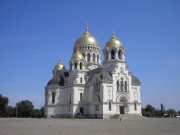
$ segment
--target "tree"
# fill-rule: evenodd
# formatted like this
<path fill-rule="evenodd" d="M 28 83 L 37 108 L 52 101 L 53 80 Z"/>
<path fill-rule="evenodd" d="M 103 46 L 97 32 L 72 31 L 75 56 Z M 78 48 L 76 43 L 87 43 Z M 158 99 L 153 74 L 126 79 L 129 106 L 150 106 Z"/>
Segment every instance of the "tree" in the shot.
<path fill-rule="evenodd" d="M 43 118 L 44 116 L 44 107 L 42 106 L 40 110 L 42 115 Z"/>
<path fill-rule="evenodd" d="M 33 118 L 41 118 L 42 116 L 40 109 L 34 109 L 31 116 Z"/>
<path fill-rule="evenodd" d="M 18 116 L 23 117 L 30 117 L 33 111 L 33 109 L 34 107 L 32 102 L 28 100 L 21 100 L 23 101 L 19 102 L 16 104 L 17 108 Z"/>
<path fill-rule="evenodd" d="M 35 118 L 40 118 L 44 117 L 44 107 L 41 107 L 41 109 L 34 109 L 32 113 L 32 117 Z"/>
<path fill-rule="evenodd" d="M 156 109 L 154 114 L 155 114 L 156 117 L 164 117 L 164 111 L 157 109 Z"/>
<path fill-rule="evenodd" d="M 142 109 L 142 115 L 146 117 L 152 117 L 152 116 L 151 112 L 146 112 L 145 109 Z"/>
<path fill-rule="evenodd" d="M 152 105 L 148 104 L 145 108 L 142 109 L 142 115 L 146 117 L 154 117 L 156 112 L 155 113 L 155 109 Z"/>
<path fill-rule="evenodd" d="M 6 116 L 9 117 L 15 117 L 16 115 L 16 108 L 12 107 L 13 106 L 8 106 Z"/>
<path fill-rule="evenodd" d="M 155 109 L 152 105 L 148 104 L 145 109 L 145 112 L 148 112 L 149 117 L 153 117 L 155 112 Z"/>
<path fill-rule="evenodd" d="M 4 96 L 4 98 L 0 93 L 0 116 L 5 116 L 7 111 L 8 103 L 9 102 L 8 98 Z"/>
<path fill-rule="evenodd" d="M 146 112 L 152 112 L 153 113 L 155 109 L 152 105 L 148 104 L 147 105 L 145 109 Z"/>
<path fill-rule="evenodd" d="M 176 112 L 174 109 L 169 109 L 167 112 L 170 117 L 173 117 L 178 114 Z"/>

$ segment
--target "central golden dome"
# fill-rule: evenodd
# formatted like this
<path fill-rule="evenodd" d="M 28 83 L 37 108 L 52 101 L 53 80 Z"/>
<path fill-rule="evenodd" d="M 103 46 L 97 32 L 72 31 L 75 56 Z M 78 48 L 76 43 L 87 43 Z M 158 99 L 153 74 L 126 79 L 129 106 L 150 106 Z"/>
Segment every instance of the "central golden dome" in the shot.
<path fill-rule="evenodd" d="M 99 47 L 98 41 L 88 32 L 88 28 L 86 25 L 86 30 L 84 34 L 79 38 L 77 40 L 75 43 L 75 48 L 77 48 L 77 46 L 81 46 L 90 45 Z"/>

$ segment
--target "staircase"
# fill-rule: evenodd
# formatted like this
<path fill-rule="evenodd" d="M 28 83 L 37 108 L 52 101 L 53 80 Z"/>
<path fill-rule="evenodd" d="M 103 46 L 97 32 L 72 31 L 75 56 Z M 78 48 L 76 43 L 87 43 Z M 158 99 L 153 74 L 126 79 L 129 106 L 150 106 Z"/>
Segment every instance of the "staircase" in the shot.
<path fill-rule="evenodd" d="M 120 114 L 122 115 L 118 114 L 116 114 L 111 117 L 109 118 L 112 119 L 120 119 L 118 118 L 123 117 L 123 120 L 135 120 L 142 119 L 146 118 L 146 117 L 134 114 Z"/>

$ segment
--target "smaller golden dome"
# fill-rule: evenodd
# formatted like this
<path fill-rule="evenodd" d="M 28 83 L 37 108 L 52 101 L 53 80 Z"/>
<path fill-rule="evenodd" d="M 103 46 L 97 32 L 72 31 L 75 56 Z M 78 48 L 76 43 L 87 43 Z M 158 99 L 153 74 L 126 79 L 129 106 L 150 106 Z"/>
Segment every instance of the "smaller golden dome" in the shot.
<path fill-rule="evenodd" d="M 64 66 L 61 61 L 60 59 L 58 63 L 54 68 L 55 71 L 59 71 L 63 69 L 64 67 Z"/>
<path fill-rule="evenodd" d="M 84 56 L 77 50 L 75 50 L 71 59 L 78 60 L 79 61 L 80 60 L 84 60 Z"/>
<path fill-rule="evenodd" d="M 120 40 L 117 39 L 114 33 L 113 33 L 111 38 L 110 39 L 106 44 L 105 47 L 108 47 L 113 46 L 118 47 L 123 46 L 123 45 Z"/>

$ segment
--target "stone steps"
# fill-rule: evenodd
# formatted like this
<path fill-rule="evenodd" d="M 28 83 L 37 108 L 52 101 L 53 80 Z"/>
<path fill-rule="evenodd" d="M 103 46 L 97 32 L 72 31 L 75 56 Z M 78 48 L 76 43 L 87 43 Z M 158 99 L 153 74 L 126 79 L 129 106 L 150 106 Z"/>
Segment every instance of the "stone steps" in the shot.
<path fill-rule="evenodd" d="M 115 114 L 117 115 L 113 115 L 110 119 L 119 119 L 120 117 L 120 115 L 123 119 L 124 120 L 132 120 L 135 119 L 133 120 L 138 119 L 142 119 L 146 118 L 146 117 L 134 114 L 123 114 L 119 115 L 121 114 Z"/>

